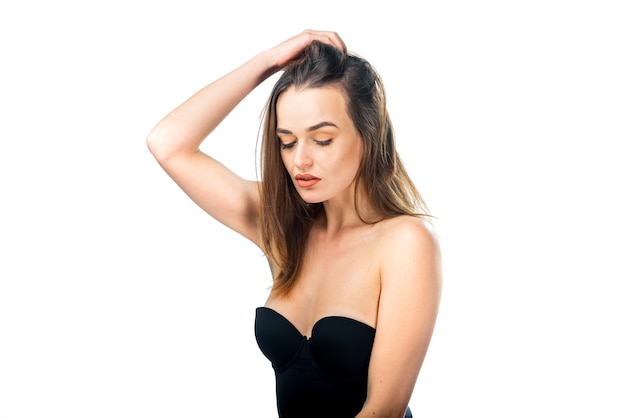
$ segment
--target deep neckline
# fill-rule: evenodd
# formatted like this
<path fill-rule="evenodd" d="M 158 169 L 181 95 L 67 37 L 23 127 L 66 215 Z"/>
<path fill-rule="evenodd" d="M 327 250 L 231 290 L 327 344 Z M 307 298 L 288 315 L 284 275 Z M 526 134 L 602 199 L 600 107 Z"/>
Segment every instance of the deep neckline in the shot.
<path fill-rule="evenodd" d="M 316 327 L 324 321 L 332 319 L 339 319 L 349 321 L 358 324 L 367 328 L 375 332 L 377 330 L 368 324 L 350 317 L 338 315 L 329 315 L 322 317 L 315 321 L 311 329 L 311 335 L 308 336 L 303 334 L 287 317 L 276 310 L 272 308 L 265 306 L 261 306 L 256 308 L 258 310 L 263 310 L 271 312 L 283 319 L 287 323 L 303 338 L 309 339 L 312 337 Z"/>

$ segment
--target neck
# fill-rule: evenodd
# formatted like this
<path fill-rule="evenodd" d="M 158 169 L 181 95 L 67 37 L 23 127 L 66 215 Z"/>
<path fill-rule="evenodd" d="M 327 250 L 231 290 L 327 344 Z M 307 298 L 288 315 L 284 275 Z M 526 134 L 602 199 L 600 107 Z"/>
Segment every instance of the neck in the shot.
<path fill-rule="evenodd" d="M 376 219 L 373 209 L 365 200 L 362 193 L 357 194 L 358 201 L 355 205 L 355 194 L 353 190 L 340 196 L 336 196 L 329 200 L 323 203 L 324 210 L 323 213 L 323 218 L 321 223 L 327 233 L 333 235 L 338 233 L 345 229 L 361 226 Z M 357 213 L 357 206 L 359 209 Z"/>

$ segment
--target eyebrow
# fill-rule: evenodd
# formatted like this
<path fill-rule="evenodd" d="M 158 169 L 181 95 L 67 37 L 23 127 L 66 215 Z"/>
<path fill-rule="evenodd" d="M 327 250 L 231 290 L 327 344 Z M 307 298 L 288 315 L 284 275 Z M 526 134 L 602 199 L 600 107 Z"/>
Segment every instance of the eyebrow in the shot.
<path fill-rule="evenodd" d="M 327 121 L 324 121 L 307 128 L 305 132 L 312 132 L 314 131 L 328 126 L 337 128 L 339 127 L 335 124 L 331 122 Z M 277 134 L 284 134 L 293 135 L 293 133 L 287 129 L 277 128 L 276 131 Z"/>

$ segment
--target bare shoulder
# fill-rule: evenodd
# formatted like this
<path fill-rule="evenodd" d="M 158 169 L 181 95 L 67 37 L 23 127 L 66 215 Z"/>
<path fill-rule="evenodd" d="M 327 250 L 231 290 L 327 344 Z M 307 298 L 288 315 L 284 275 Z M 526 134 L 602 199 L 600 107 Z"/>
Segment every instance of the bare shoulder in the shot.
<path fill-rule="evenodd" d="M 405 254 L 415 251 L 429 251 L 439 252 L 439 241 L 434 228 L 427 220 L 420 218 L 406 215 L 408 216 L 400 216 L 382 221 L 380 235 L 383 252 L 389 252 Z"/>
<path fill-rule="evenodd" d="M 411 288 L 419 283 L 433 285 L 433 289 L 438 288 L 441 280 L 441 254 L 439 242 L 433 226 L 426 220 L 409 216 L 402 216 L 384 221 L 380 235 L 379 247 L 381 279 L 387 286 L 391 284 L 397 285 L 405 291 L 411 292 Z"/>

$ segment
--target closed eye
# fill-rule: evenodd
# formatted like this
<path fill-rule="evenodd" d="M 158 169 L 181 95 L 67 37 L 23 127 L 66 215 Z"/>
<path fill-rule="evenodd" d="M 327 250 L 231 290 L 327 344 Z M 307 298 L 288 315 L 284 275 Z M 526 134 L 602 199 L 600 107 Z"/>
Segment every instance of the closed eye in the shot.
<path fill-rule="evenodd" d="M 282 143 L 280 144 L 281 150 L 286 150 L 292 148 L 295 144 L 295 140 L 294 142 L 288 143 Z"/>
<path fill-rule="evenodd" d="M 332 139 L 327 139 L 329 140 L 319 141 L 315 141 L 318 145 L 322 146 L 326 146 L 331 144 L 330 143 L 332 142 Z"/>

